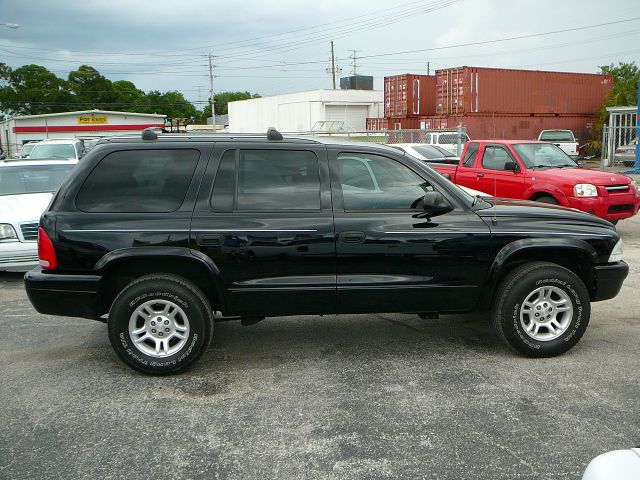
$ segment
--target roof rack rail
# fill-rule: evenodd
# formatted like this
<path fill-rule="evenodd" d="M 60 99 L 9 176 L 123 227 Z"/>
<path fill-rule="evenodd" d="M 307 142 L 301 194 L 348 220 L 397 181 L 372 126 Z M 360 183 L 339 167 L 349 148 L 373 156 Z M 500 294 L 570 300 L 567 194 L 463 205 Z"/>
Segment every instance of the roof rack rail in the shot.
<path fill-rule="evenodd" d="M 283 140 L 283 136 L 277 129 L 273 127 L 269 127 L 267 131 L 267 139 L 276 141 L 277 140 Z"/>

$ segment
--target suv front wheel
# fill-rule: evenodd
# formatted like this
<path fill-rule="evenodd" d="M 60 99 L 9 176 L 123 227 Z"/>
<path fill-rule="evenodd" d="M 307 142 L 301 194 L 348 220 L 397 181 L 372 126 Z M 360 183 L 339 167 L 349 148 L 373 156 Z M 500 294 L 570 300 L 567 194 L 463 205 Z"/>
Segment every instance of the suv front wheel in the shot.
<path fill-rule="evenodd" d="M 196 360 L 204 353 L 211 339 L 213 328 L 213 317 L 210 305 L 199 288 L 184 278 L 165 274 L 154 274 L 141 277 L 128 284 L 116 298 L 109 313 L 108 322 L 109 339 L 118 356 L 127 364 L 133 368 L 144 373 L 161 374 L 170 373 L 180 370 Z"/>
<path fill-rule="evenodd" d="M 584 284 L 579 277 L 569 270 L 556 264 L 544 262 L 532 262 L 519 266 L 507 274 L 498 287 L 494 301 L 493 314 L 494 326 L 499 336 L 514 350 L 530 357 L 552 357 L 565 352 L 577 344 L 587 328 L 590 317 L 590 297 Z"/>

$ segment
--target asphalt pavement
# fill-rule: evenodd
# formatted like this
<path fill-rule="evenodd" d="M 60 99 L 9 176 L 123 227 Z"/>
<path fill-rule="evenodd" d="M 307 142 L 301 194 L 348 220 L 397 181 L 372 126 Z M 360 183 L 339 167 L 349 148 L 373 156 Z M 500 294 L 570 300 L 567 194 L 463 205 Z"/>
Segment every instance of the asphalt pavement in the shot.
<path fill-rule="evenodd" d="M 550 359 L 527 359 L 514 354 L 500 343 L 484 315 L 446 316 L 436 320 L 422 320 L 412 315 L 358 315 L 269 319 L 247 328 L 236 322 L 218 323 L 208 352 L 192 369 L 173 377 L 149 377 L 134 372 L 120 362 L 110 347 L 104 323 L 41 315 L 32 310 L 18 274 L 0 274 L 0 479 L 146 479 L 150 478 L 211 479 L 578 479 L 591 458 L 609 450 L 630 448 L 640 444 L 640 217 L 619 223 L 631 272 L 618 298 L 594 304 L 590 326 L 578 346 L 562 356 Z"/>

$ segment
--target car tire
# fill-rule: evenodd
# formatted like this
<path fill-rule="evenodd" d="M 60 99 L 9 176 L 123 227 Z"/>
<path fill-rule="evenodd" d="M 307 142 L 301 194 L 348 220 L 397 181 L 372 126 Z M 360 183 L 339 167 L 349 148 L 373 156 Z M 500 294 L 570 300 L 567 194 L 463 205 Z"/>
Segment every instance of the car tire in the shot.
<path fill-rule="evenodd" d="M 495 295 L 492 314 L 495 329 L 499 337 L 514 350 L 528 357 L 551 357 L 564 353 L 576 345 L 586 330 L 590 317 L 590 298 L 584 283 L 572 271 L 555 264 L 544 262 L 532 262 L 520 266 L 508 273 L 500 283 Z"/>
<path fill-rule="evenodd" d="M 538 198 L 535 201 L 542 203 L 552 204 L 557 205 L 559 205 L 559 202 L 552 196 L 545 195 Z"/>
<path fill-rule="evenodd" d="M 166 374 L 179 371 L 195 361 L 203 354 L 210 342 L 213 331 L 213 314 L 209 303 L 200 289 L 185 278 L 167 274 L 151 274 L 139 278 L 128 284 L 119 294 L 113 303 L 108 316 L 108 332 L 110 341 L 117 355 L 129 366 L 138 371 L 150 374 Z"/>

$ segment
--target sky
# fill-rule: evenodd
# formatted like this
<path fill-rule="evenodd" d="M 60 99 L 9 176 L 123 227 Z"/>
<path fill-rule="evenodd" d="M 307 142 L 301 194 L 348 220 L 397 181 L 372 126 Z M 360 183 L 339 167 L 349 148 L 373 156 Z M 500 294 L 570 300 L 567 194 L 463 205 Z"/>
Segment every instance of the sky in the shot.
<path fill-rule="evenodd" d="M 427 61 L 431 71 L 460 65 L 596 73 L 599 65 L 634 61 L 640 64 L 640 15 L 637 0 L 453 0 L 344 0 L 340 1 L 246 0 L 241 2 L 205 0 L 83 0 L 0 0 L 0 23 L 19 23 L 17 30 L 0 25 L 0 61 L 14 67 L 32 63 L 44 66 L 63 78 L 83 64 L 91 65 L 111 80 L 131 80 L 141 90 L 180 91 L 200 108 L 206 103 L 210 90 L 207 54 L 213 54 L 214 91 L 249 91 L 262 96 L 331 87 L 330 41 L 334 40 L 337 63 L 344 77 L 352 72 L 354 49 L 358 74 L 374 75 L 374 88 L 381 90 L 384 76 L 405 73 L 427 73 Z"/>

